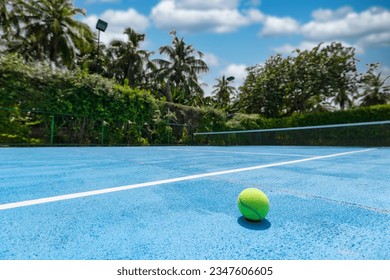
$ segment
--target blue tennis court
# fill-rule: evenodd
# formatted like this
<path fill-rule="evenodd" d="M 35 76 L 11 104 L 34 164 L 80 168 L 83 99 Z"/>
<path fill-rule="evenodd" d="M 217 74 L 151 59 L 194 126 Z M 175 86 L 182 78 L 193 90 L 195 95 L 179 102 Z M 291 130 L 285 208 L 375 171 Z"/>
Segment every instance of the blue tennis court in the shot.
<path fill-rule="evenodd" d="M 300 147 L 285 146 L 183 147 L 104 147 L 0 148 L 0 260 L 22 259 L 89 260 L 133 259 L 154 260 L 200 259 L 205 260 L 291 260 L 390 259 L 390 148 Z M 237 195 L 246 187 L 255 187 L 265 191 L 272 207 L 265 220 L 257 223 L 244 220 L 237 207 Z"/>

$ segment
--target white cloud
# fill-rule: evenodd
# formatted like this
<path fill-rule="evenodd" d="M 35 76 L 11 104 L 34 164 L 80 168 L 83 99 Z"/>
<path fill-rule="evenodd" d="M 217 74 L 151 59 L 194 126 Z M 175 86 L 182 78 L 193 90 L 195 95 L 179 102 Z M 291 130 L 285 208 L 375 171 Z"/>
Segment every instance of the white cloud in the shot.
<path fill-rule="evenodd" d="M 337 10 L 318 10 L 313 13 L 314 20 L 302 26 L 302 33 L 306 40 L 317 41 L 341 40 L 350 42 L 357 50 L 358 53 L 363 53 L 368 47 L 381 47 L 390 45 L 390 34 L 389 30 L 390 22 L 390 11 L 383 8 L 373 7 L 359 13 L 355 12 L 349 7 L 344 7 Z"/>
<path fill-rule="evenodd" d="M 329 9 L 321 9 L 315 10 L 312 14 L 312 16 L 316 22 L 325 22 L 332 21 L 345 18 L 349 13 L 353 12 L 353 11 L 352 7 L 346 6 L 338 9 L 334 11 Z"/>
<path fill-rule="evenodd" d="M 290 17 L 285 17 L 281 18 L 270 16 L 266 16 L 264 22 L 264 26 L 261 32 L 261 35 L 266 36 L 275 36 L 292 34 L 296 34 L 300 32 L 300 26 L 298 22 L 294 19 Z"/>
<path fill-rule="evenodd" d="M 285 45 L 277 49 L 277 51 L 284 52 L 291 51 L 297 48 L 306 49 L 316 45 L 320 42 L 330 42 L 335 41 L 342 42 L 344 45 L 356 47 L 357 53 L 364 53 L 367 48 L 372 47 L 382 47 L 390 45 L 390 33 L 389 29 L 390 23 L 390 10 L 376 7 L 372 7 L 359 13 L 354 11 L 351 7 L 342 7 L 335 10 L 323 9 L 315 10 L 312 14 L 313 20 L 303 24 L 299 24 L 295 19 L 288 17 L 281 17 L 265 16 L 264 25 L 260 33 L 264 36 L 297 35 L 303 36 L 304 40 L 299 46 Z"/>
<path fill-rule="evenodd" d="M 379 69 L 384 76 L 385 77 L 390 76 L 390 67 L 384 66 L 383 66 Z"/>
<path fill-rule="evenodd" d="M 300 51 L 310 50 L 318 46 L 319 42 L 306 41 L 302 41 L 299 45 L 295 45 L 287 44 L 280 47 L 274 48 L 275 52 L 290 55 L 294 51 L 297 49 L 302 50 Z M 363 49 L 356 45 L 352 45 L 348 43 L 343 41 L 339 42 L 345 47 L 351 47 L 355 48 L 355 52 L 356 54 L 360 54 L 365 53 Z M 326 42 L 322 42 L 321 48 L 332 44 L 332 41 L 328 41 Z"/>
<path fill-rule="evenodd" d="M 123 33 L 126 27 L 133 28 L 136 32 L 143 33 L 148 28 L 149 24 L 148 18 L 131 8 L 125 11 L 119 10 L 106 10 L 103 14 L 99 15 L 92 15 L 87 17 L 84 21 L 86 23 L 90 26 L 92 30 L 96 30 L 96 23 L 99 18 L 103 20 L 108 22 L 108 26 L 105 32 L 101 32 L 101 41 L 107 44 L 113 39 L 126 39 L 126 37 Z"/>
<path fill-rule="evenodd" d="M 247 66 L 243 64 L 230 64 L 223 69 L 217 73 L 215 79 L 211 80 L 211 77 L 209 76 L 206 82 L 207 82 L 207 86 L 204 86 L 203 88 L 205 92 L 205 96 L 212 96 L 213 87 L 216 83 L 216 79 L 225 76 L 226 78 L 232 76 L 235 78 L 230 84 L 237 88 L 239 87 L 243 84 L 245 79 L 247 75 L 247 71 L 246 70 Z"/>
<path fill-rule="evenodd" d="M 370 34 L 366 36 L 365 36 L 358 41 L 358 43 L 361 48 L 365 48 L 370 46 L 375 47 L 383 47 L 390 46 L 390 32 L 381 32 L 383 33 Z"/>
<path fill-rule="evenodd" d="M 238 87 L 242 85 L 247 75 L 247 70 L 246 70 L 248 66 L 243 64 L 231 64 L 221 71 L 221 75 L 225 75 L 225 77 L 229 77 L 231 76 L 235 77 L 233 84 L 234 86 Z"/>
<path fill-rule="evenodd" d="M 275 52 L 285 54 L 290 54 L 297 49 L 299 49 L 303 51 L 312 49 L 318 45 L 318 43 L 304 41 L 297 45 L 295 46 L 290 44 L 286 44 L 280 47 L 275 48 Z"/>
<path fill-rule="evenodd" d="M 390 86 L 390 71 L 390 67 L 386 66 L 380 66 L 378 70 L 377 68 L 376 74 L 382 73 L 381 74 L 381 78 L 383 79 L 387 79 L 385 78 L 389 77 L 386 81 L 385 84 L 386 86 Z"/>
<path fill-rule="evenodd" d="M 211 53 L 204 53 L 204 55 L 203 59 L 209 67 L 215 67 L 219 66 L 219 60 L 217 56 Z"/>
<path fill-rule="evenodd" d="M 238 6 L 239 2 L 239 0 L 207 0 L 209 1 L 201 0 L 177 0 L 175 1 L 177 8 L 181 9 L 192 10 L 200 10 L 219 9 L 234 9 Z M 173 2 L 170 0 L 163 0 L 166 2 Z"/>
<path fill-rule="evenodd" d="M 223 33 L 235 31 L 239 28 L 262 20 L 264 16 L 260 11 L 254 9 L 250 9 L 242 12 L 238 10 L 238 1 L 234 0 L 221 1 L 219 0 L 211 1 L 189 0 L 182 1 L 176 0 L 163 0 L 153 8 L 150 16 L 156 26 L 163 29 L 170 30 L 175 29 L 184 32 L 208 32 Z"/>
<path fill-rule="evenodd" d="M 374 7 L 357 14 L 350 8 L 343 8 L 333 11 L 328 10 L 325 12 L 320 10 L 313 12 L 314 20 L 302 26 L 302 33 L 306 38 L 318 40 L 329 40 L 336 39 L 355 38 L 359 39 L 365 36 L 384 32 L 388 31 L 390 24 L 390 11 Z"/>

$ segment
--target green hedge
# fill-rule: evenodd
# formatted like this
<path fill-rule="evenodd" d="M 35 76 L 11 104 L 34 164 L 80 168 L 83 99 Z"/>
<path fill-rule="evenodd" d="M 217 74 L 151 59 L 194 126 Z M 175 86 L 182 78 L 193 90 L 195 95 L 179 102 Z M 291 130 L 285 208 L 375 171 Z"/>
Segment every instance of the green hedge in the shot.
<path fill-rule="evenodd" d="M 226 119 L 224 113 L 208 108 L 196 108 L 170 103 L 161 103 L 155 100 L 150 92 L 119 85 L 115 82 L 97 75 L 91 75 L 81 70 L 65 71 L 51 69 L 48 65 L 24 63 L 21 58 L 16 55 L 0 56 L 0 144 L 25 144 L 94 145 L 137 145 L 160 144 L 192 144 L 192 133 L 198 130 L 223 130 Z"/>
<path fill-rule="evenodd" d="M 303 114 L 293 114 L 292 116 L 284 118 L 272 118 L 268 119 L 258 115 L 237 114 L 225 124 L 228 130 L 239 130 L 258 129 L 277 128 L 311 126 L 349 123 L 368 122 L 390 120 L 390 105 L 376 105 L 378 106 L 366 107 L 361 107 L 349 110 L 330 112 L 323 112 Z"/>
<path fill-rule="evenodd" d="M 160 104 L 160 111 L 163 117 L 165 123 L 171 132 L 171 137 L 167 143 L 170 144 L 194 144 L 195 139 L 193 137 L 193 133 L 201 131 L 220 131 L 226 129 L 226 114 L 222 111 L 210 108 L 197 108 L 179 104 L 165 102 Z"/>
<path fill-rule="evenodd" d="M 97 75 L 91 75 L 80 70 L 71 71 L 55 71 L 43 64 L 25 64 L 17 55 L 0 57 L 0 143 L 7 144 L 49 144 L 52 139 L 55 144 L 133 144 L 147 144 L 153 140 L 153 130 L 156 124 L 158 112 L 158 106 L 155 100 L 149 92 L 118 85 L 114 81 L 103 78 Z M 54 127 L 52 124 L 54 116 Z"/>

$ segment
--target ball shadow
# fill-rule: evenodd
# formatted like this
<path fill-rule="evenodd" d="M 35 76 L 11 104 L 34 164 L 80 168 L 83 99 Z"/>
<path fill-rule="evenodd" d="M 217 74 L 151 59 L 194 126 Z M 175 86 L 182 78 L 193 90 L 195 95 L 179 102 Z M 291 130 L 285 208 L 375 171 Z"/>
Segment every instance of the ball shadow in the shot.
<path fill-rule="evenodd" d="M 271 227 L 271 223 L 266 219 L 256 222 L 257 221 L 250 221 L 242 216 L 237 219 L 238 224 L 245 228 L 252 230 L 266 230 L 270 228 Z"/>

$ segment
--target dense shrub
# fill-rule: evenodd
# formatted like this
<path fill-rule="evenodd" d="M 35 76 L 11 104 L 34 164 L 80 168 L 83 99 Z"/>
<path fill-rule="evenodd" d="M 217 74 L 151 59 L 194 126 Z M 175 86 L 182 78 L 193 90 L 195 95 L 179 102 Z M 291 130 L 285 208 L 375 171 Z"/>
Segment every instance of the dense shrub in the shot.
<path fill-rule="evenodd" d="M 155 124 L 155 118 L 158 108 L 155 100 L 149 92 L 118 85 L 113 81 L 81 71 L 54 71 L 48 65 L 34 64 L 26 64 L 18 57 L 14 55 L 0 58 L 0 117 L 1 143 L 37 143 L 48 144 L 53 130 L 55 136 L 54 143 L 61 144 L 146 144 L 151 138 L 151 131 Z M 54 126 L 51 125 L 54 117 Z"/>

